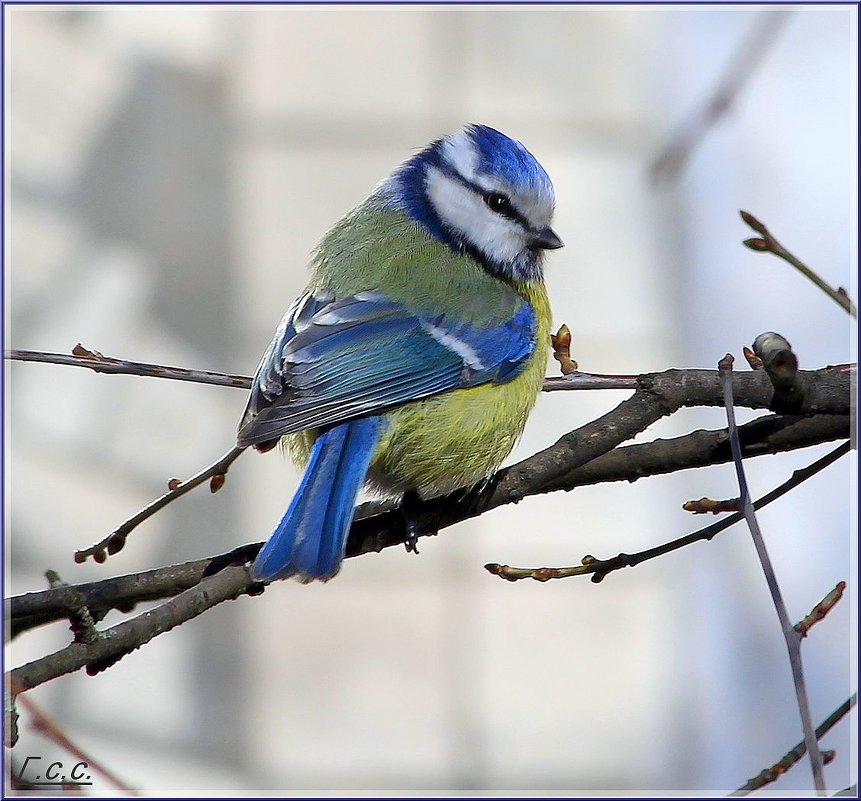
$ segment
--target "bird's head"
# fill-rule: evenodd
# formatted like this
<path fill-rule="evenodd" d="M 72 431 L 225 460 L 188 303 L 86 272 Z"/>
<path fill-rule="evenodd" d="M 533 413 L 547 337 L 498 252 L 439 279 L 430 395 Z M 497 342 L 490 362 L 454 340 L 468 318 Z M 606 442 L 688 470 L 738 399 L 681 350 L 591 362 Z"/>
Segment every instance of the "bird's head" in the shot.
<path fill-rule="evenodd" d="M 469 253 L 490 273 L 517 281 L 536 280 L 542 277 L 543 250 L 562 247 L 563 243 L 551 227 L 555 198 L 552 182 L 542 166 L 522 144 L 487 126 L 472 124 L 454 134 L 434 142 L 400 166 L 381 187 L 387 198 L 428 230 L 431 235 L 457 250 Z"/>

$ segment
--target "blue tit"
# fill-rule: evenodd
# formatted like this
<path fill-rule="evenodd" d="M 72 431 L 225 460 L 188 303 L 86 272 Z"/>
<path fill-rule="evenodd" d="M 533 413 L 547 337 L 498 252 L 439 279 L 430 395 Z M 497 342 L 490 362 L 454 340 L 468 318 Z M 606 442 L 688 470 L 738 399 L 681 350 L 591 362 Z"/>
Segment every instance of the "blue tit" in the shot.
<path fill-rule="evenodd" d="M 262 582 L 293 576 L 301 581 L 328 580 L 340 570 L 358 491 L 364 486 L 383 495 L 431 497 L 482 482 L 496 470 L 518 440 L 544 381 L 552 316 L 543 280 L 544 251 L 564 245 L 551 226 L 555 202 L 553 184 L 544 169 L 523 145 L 491 127 L 475 124 L 435 141 L 400 165 L 324 235 L 311 256 L 309 288 L 289 307 L 259 365 L 238 431 L 237 444 L 265 451 L 281 442 L 305 473 L 287 510 L 253 564 L 253 577 Z"/>

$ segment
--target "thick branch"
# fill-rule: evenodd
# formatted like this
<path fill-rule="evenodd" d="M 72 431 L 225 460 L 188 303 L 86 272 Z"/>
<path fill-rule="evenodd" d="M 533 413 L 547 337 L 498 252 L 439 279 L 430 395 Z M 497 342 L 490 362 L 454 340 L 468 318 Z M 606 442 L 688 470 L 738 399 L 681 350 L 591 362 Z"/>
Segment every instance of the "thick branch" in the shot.
<path fill-rule="evenodd" d="M 82 608 L 87 608 L 94 619 L 99 621 L 112 609 L 130 613 L 137 603 L 171 597 L 199 583 L 204 576 L 216 572 L 229 564 L 240 564 L 254 558 L 261 543 L 245 546 L 223 555 L 79 585 L 23 594 L 7 601 L 6 611 L 11 637 L 37 626 L 68 618 Z M 555 485 L 539 491 L 564 490 L 604 482 L 633 481 L 650 476 L 727 462 L 732 458 L 725 430 L 695 432 L 677 438 L 621 447 L 563 475 Z M 749 457 L 806 447 L 850 436 L 849 416 L 820 416 L 812 418 L 782 417 L 766 415 L 739 428 L 744 456 Z M 401 544 L 403 540 L 403 520 L 397 511 L 381 511 L 385 504 L 369 503 L 360 507 L 361 525 L 355 523 L 348 545 L 348 557 Z M 456 495 L 449 503 L 446 517 L 438 516 L 436 521 L 441 529 L 467 518 L 470 509 L 458 503 Z M 417 504 L 418 519 L 423 520 L 433 511 L 440 516 L 436 499 Z"/>
<path fill-rule="evenodd" d="M 637 392 L 616 408 L 592 423 L 564 437 L 551 448 L 522 464 L 534 472 L 533 483 L 551 482 L 564 462 L 569 470 L 586 463 L 638 434 L 658 419 L 685 406 L 718 405 L 716 372 L 706 370 L 670 370 L 662 373 L 633 376 L 598 376 L 574 373 L 545 381 L 544 390 L 599 388 L 635 388 Z M 738 376 L 738 405 L 804 414 L 826 413 L 847 414 L 849 404 L 849 380 L 855 373 L 855 365 L 841 365 L 805 373 L 797 372 L 791 409 L 785 407 L 780 393 L 775 391 L 762 371 Z M 227 468 L 242 450 L 234 448 L 220 460 L 187 481 L 178 483 L 97 543 L 74 553 L 76 561 L 83 561 L 90 556 L 100 562 L 123 548 L 131 531 L 159 510 L 211 476 L 219 481 L 211 485 L 213 492 L 222 485 Z M 504 503 L 515 502 L 530 493 L 518 488 L 516 480 L 508 480 L 503 486 L 510 496 Z M 455 493 L 455 501 L 463 497 L 463 491 Z M 573 449 L 577 452 L 576 463 L 572 463 Z M 494 506 L 479 507 L 477 513 Z M 91 353 L 92 358 L 105 358 Z"/>
<path fill-rule="evenodd" d="M 47 681 L 86 667 L 88 675 L 93 675 L 111 666 L 124 656 L 159 635 L 202 613 L 207 609 L 227 600 L 233 600 L 243 594 L 254 594 L 259 591 L 260 585 L 251 583 L 245 567 L 231 566 L 213 575 L 203 578 L 200 583 L 154 609 L 122 622 L 104 631 L 96 641 L 85 643 L 72 643 L 59 651 L 28 663 L 9 672 L 9 686 L 12 697 Z"/>
<path fill-rule="evenodd" d="M 721 406 L 722 390 L 716 370 L 674 370 L 636 377 L 636 392 L 608 413 L 561 438 L 555 445 L 497 474 L 480 489 L 458 492 L 421 503 L 415 510 L 415 522 L 425 535 L 496 507 L 553 489 L 562 489 L 575 471 L 637 435 L 657 420 L 685 406 Z M 17 693 L 85 666 L 91 674 L 105 668 L 130 651 L 224 600 L 260 591 L 261 585 L 251 583 L 242 565 L 254 556 L 260 545 L 245 547 L 223 557 L 168 569 L 176 572 L 173 592 L 181 593 L 155 609 L 109 629 L 93 642 L 77 643 L 12 671 L 13 691 Z M 136 582 L 141 579 L 144 589 L 132 592 L 133 597 L 117 597 L 115 587 L 110 597 L 81 604 L 82 587 L 64 587 L 46 592 L 59 593 L 50 612 L 30 598 L 25 605 L 30 608 L 14 622 L 16 632 L 57 616 L 68 617 L 71 611 L 86 607 L 97 620 L 110 608 L 127 608 L 145 597 L 156 598 L 166 589 L 159 571 L 149 571 L 147 578 L 131 577 L 116 581 Z M 850 415 L 850 382 L 855 376 L 854 366 L 840 366 L 799 374 L 803 385 L 798 411 L 802 415 L 826 414 L 846 416 Z M 403 517 L 397 510 L 379 513 L 380 505 L 360 507 L 347 544 L 348 557 L 404 542 Z M 768 409 L 774 390 L 764 371 L 733 375 L 733 388 L 739 406 Z M 702 456 L 702 464 L 714 463 L 714 452 Z"/>
<path fill-rule="evenodd" d="M 701 541 L 708 541 L 744 518 L 742 512 L 736 512 L 710 525 L 672 541 L 632 554 L 622 553 L 607 559 L 598 559 L 590 554 L 583 557 L 579 565 L 555 568 L 521 568 L 493 563 L 484 566 L 492 574 L 508 580 L 532 579 L 540 581 L 590 575 L 593 583 L 600 583 L 609 573 L 626 568 L 630 568 Z M 778 499 L 849 452 L 852 443 L 846 441 L 831 452 L 804 468 L 795 471 L 790 479 L 763 496 L 754 503 L 754 508 L 758 510 Z"/>
<path fill-rule="evenodd" d="M 726 463 L 732 460 L 727 429 L 699 430 L 675 438 L 654 440 L 648 443 L 620 447 L 568 472 L 546 485 L 544 491 L 570 490 L 580 486 L 617 481 L 635 481 L 639 478 L 677 472 L 682 470 Z M 851 419 L 849 415 L 818 415 L 811 417 L 765 415 L 739 427 L 739 433 L 745 458 L 788 451 L 849 437 L 851 433 Z"/>
<path fill-rule="evenodd" d="M 566 476 L 635 436 L 655 421 L 685 406 L 722 406 L 723 396 L 717 371 L 699 370 L 671 371 L 639 377 L 640 388 L 634 395 L 603 416 L 564 436 L 552 446 L 513 466 L 500 471 L 481 489 L 468 492 L 461 491 L 425 502 L 416 509 L 415 521 L 422 532 L 433 533 L 444 527 L 508 503 L 516 503 L 530 495 L 566 488 Z M 849 382 L 855 371 L 841 368 L 826 368 L 822 370 L 802 374 L 806 388 L 802 408 L 807 415 L 819 411 L 849 416 L 850 412 Z M 403 540 L 403 523 L 399 512 L 390 512 L 368 521 L 364 507 L 359 510 L 347 547 L 347 555 L 376 551 Z M 767 409 L 773 394 L 772 385 L 763 371 L 732 375 L 737 405 Z"/>

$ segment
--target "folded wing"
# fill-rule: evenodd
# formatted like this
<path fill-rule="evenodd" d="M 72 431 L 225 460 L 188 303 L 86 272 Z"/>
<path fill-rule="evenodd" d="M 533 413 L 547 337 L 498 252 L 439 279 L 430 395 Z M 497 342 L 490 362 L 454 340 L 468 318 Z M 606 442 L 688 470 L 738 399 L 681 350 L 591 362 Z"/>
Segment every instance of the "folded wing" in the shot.
<path fill-rule="evenodd" d="M 273 442 L 283 435 L 311 428 L 320 428 L 381 412 L 410 401 L 458 388 L 511 380 L 518 374 L 535 347 L 535 315 L 527 303 L 520 303 L 512 315 L 479 325 L 444 315 L 435 316 L 415 313 L 375 290 L 336 300 L 331 293 L 319 292 L 301 295 L 285 315 L 258 368 L 237 438 L 239 446 Z"/>

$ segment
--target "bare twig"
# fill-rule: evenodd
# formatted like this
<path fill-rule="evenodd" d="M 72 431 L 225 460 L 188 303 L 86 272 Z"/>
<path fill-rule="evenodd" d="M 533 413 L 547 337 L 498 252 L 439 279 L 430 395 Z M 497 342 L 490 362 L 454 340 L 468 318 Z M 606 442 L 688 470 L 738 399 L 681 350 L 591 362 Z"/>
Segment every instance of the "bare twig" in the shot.
<path fill-rule="evenodd" d="M 87 764 L 87 768 L 100 774 L 110 783 L 122 792 L 135 796 L 139 795 L 138 791 L 126 784 L 96 759 L 82 751 L 77 745 L 72 742 L 55 721 L 50 718 L 43 712 L 29 699 L 25 697 L 18 698 L 20 704 L 30 715 L 34 729 L 68 752 L 76 759 Z"/>
<path fill-rule="evenodd" d="M 222 555 L 129 575 L 61 588 L 52 591 L 24 593 L 7 601 L 6 615 L 11 636 L 41 625 L 69 617 L 69 611 L 86 606 L 95 620 L 100 620 L 112 609 L 130 613 L 137 603 L 170 597 L 197 584 L 204 576 L 218 569 L 219 565 L 240 563 L 253 559 L 260 546 L 258 542 Z M 725 430 L 695 432 L 681 437 L 617 448 L 560 477 L 555 488 L 563 490 L 609 481 L 632 481 L 645 477 L 726 462 L 731 459 Z M 746 458 L 773 453 L 789 448 L 806 447 L 836 438 L 844 439 L 850 435 L 849 417 L 824 417 L 805 419 L 768 416 L 751 422 L 740 428 Z M 348 547 L 349 557 L 401 543 L 402 529 L 396 529 L 398 512 L 385 511 L 385 504 L 372 502 L 361 506 L 356 516 L 364 522 L 355 528 Z M 452 500 L 448 516 L 435 519 L 440 528 L 470 517 L 469 511 Z M 848 450 L 848 445 L 842 445 L 834 456 L 796 473 L 791 481 L 800 483 Z M 368 532 L 372 525 L 380 526 L 379 538 Z M 718 532 L 710 530 L 700 538 L 706 539 Z M 417 507 L 421 515 L 427 501 Z M 610 570 L 607 562 L 602 562 L 604 571 Z M 687 544 L 698 540 L 689 538 Z"/>
<path fill-rule="evenodd" d="M 777 37 L 792 10 L 769 10 L 763 11 L 749 33 L 737 47 L 717 86 L 702 107 L 697 109 L 675 132 L 666 146 L 651 164 L 650 171 L 654 182 L 667 182 L 674 178 L 686 165 L 691 155 L 704 137 L 731 108 L 747 82 L 755 73 L 756 68 Z"/>
<path fill-rule="evenodd" d="M 801 658 L 800 645 L 801 636 L 791 623 L 783 600 L 781 591 L 758 523 L 750 496 L 743 465 L 740 442 L 735 422 L 732 377 L 733 356 L 728 353 L 719 363 L 719 370 L 722 378 L 730 440 L 740 491 L 740 501 L 772 598 L 786 642 L 805 739 L 811 763 L 814 784 L 819 794 L 825 794 L 825 788 L 822 755 L 818 747 L 809 707 Z"/>
<path fill-rule="evenodd" d="M 761 788 L 774 781 L 787 771 L 804 756 L 807 750 L 806 741 L 801 741 L 772 766 L 764 770 L 729 795 L 734 796 L 743 796 Z M 830 714 L 816 729 L 815 734 L 817 741 L 821 738 L 856 705 L 856 694 L 854 694 Z"/>
<path fill-rule="evenodd" d="M 752 250 L 760 252 L 769 252 L 787 262 L 811 281 L 853 317 L 857 319 L 857 309 L 844 288 L 840 287 L 834 289 L 815 272 L 786 249 L 781 243 L 776 240 L 763 223 L 747 211 L 741 210 L 740 214 L 743 220 L 755 231 L 760 234 L 762 238 L 749 238 L 742 243 Z"/>
<path fill-rule="evenodd" d="M 556 378 L 546 379 L 545 388 L 559 389 L 574 388 L 581 382 L 580 388 L 637 388 L 635 394 L 612 412 L 579 431 L 588 433 L 588 447 L 578 449 L 584 458 L 568 469 L 573 469 L 634 436 L 656 420 L 686 405 L 717 405 L 719 396 L 717 377 L 713 371 L 698 370 L 684 371 L 671 370 L 664 373 L 636 376 L 587 376 L 576 373 Z M 223 483 L 223 475 L 242 450 L 234 448 L 216 462 L 185 482 L 171 480 L 168 492 L 148 505 L 96 544 L 75 552 L 75 561 L 82 562 L 91 556 L 98 562 L 103 562 L 124 547 L 128 534 L 142 522 L 171 502 L 210 478 L 211 488 L 215 492 Z M 737 390 L 744 406 L 749 402 L 753 408 L 768 406 L 773 393 L 765 393 L 765 384 L 760 376 L 753 374 L 741 379 Z M 799 408 L 800 412 L 830 411 L 831 400 L 825 403 L 814 393 L 806 406 Z M 847 365 L 825 369 L 841 381 L 841 372 L 854 372 L 854 366 Z M 576 432 L 572 432 L 556 444 L 562 451 L 567 450 Z M 821 389 L 823 371 L 810 374 L 817 377 L 816 387 Z M 625 418 L 634 425 L 616 425 L 619 417 Z M 601 448 L 608 436 L 613 443 L 608 447 Z M 545 473 L 543 477 L 552 483 L 555 477 Z M 704 398 L 696 392 L 711 394 L 711 398 Z"/>
<path fill-rule="evenodd" d="M 248 389 L 252 380 L 246 376 L 233 375 L 204 370 L 188 369 L 107 357 L 95 351 L 90 350 L 79 344 L 72 350 L 72 355 L 59 353 L 15 349 L 5 352 L 5 358 L 11 360 L 46 363 L 87 368 L 99 373 L 145 376 Z"/>
<path fill-rule="evenodd" d="M 157 607 L 105 630 L 96 641 L 88 643 L 73 643 L 60 650 L 7 672 L 9 692 L 12 698 L 49 680 L 86 668 L 88 674 L 93 675 L 113 665 L 123 657 L 159 635 L 224 601 L 233 600 L 244 594 L 260 594 L 263 585 L 252 582 L 245 566 L 231 565 L 202 579 L 199 584 L 186 590 Z"/>
<path fill-rule="evenodd" d="M 812 626 L 821 621 L 841 599 L 846 588 L 846 581 L 841 581 L 811 610 L 812 611 L 794 626 L 801 638 L 806 637 Z"/>
<path fill-rule="evenodd" d="M 564 375 L 546 378 L 541 391 L 548 392 L 572 390 L 615 389 L 637 389 L 638 376 L 630 375 L 595 374 L 579 371 L 575 371 Z"/>
<path fill-rule="evenodd" d="M 592 575 L 592 582 L 599 583 L 610 573 L 623 568 L 632 567 L 700 541 L 707 541 L 744 518 L 743 513 L 739 512 L 685 536 L 652 548 L 632 554 L 623 553 L 608 559 L 600 560 L 590 555 L 583 557 L 581 565 L 558 568 L 519 568 L 493 563 L 484 566 L 493 574 L 512 581 L 527 578 L 543 581 L 553 578 L 563 578 L 578 575 Z M 755 502 L 754 509 L 761 509 L 813 476 L 849 452 L 851 448 L 851 442 L 844 442 L 840 446 L 807 467 L 796 470 L 788 480 Z"/>
<path fill-rule="evenodd" d="M 169 482 L 170 490 L 149 504 L 96 544 L 87 548 L 76 551 L 74 557 L 76 562 L 82 563 L 91 555 L 98 564 L 104 562 L 108 556 L 117 553 L 124 547 L 128 534 L 144 521 L 174 500 L 210 479 L 212 492 L 217 491 L 224 483 L 223 478 L 230 466 L 245 449 L 234 447 L 218 460 L 187 480 L 178 483 L 174 478 Z"/>
<path fill-rule="evenodd" d="M 244 389 L 250 388 L 251 377 L 204 370 L 190 369 L 111 358 L 76 345 L 72 355 L 40 351 L 20 350 L 10 350 L 5 353 L 5 359 L 13 361 L 23 361 L 83 367 L 102 373 L 154 377 Z M 636 389 L 638 376 L 624 375 L 593 374 L 574 370 L 569 374 L 547 378 L 542 391 L 588 390 L 595 389 Z M 577 366 L 573 361 L 568 366 Z"/>

